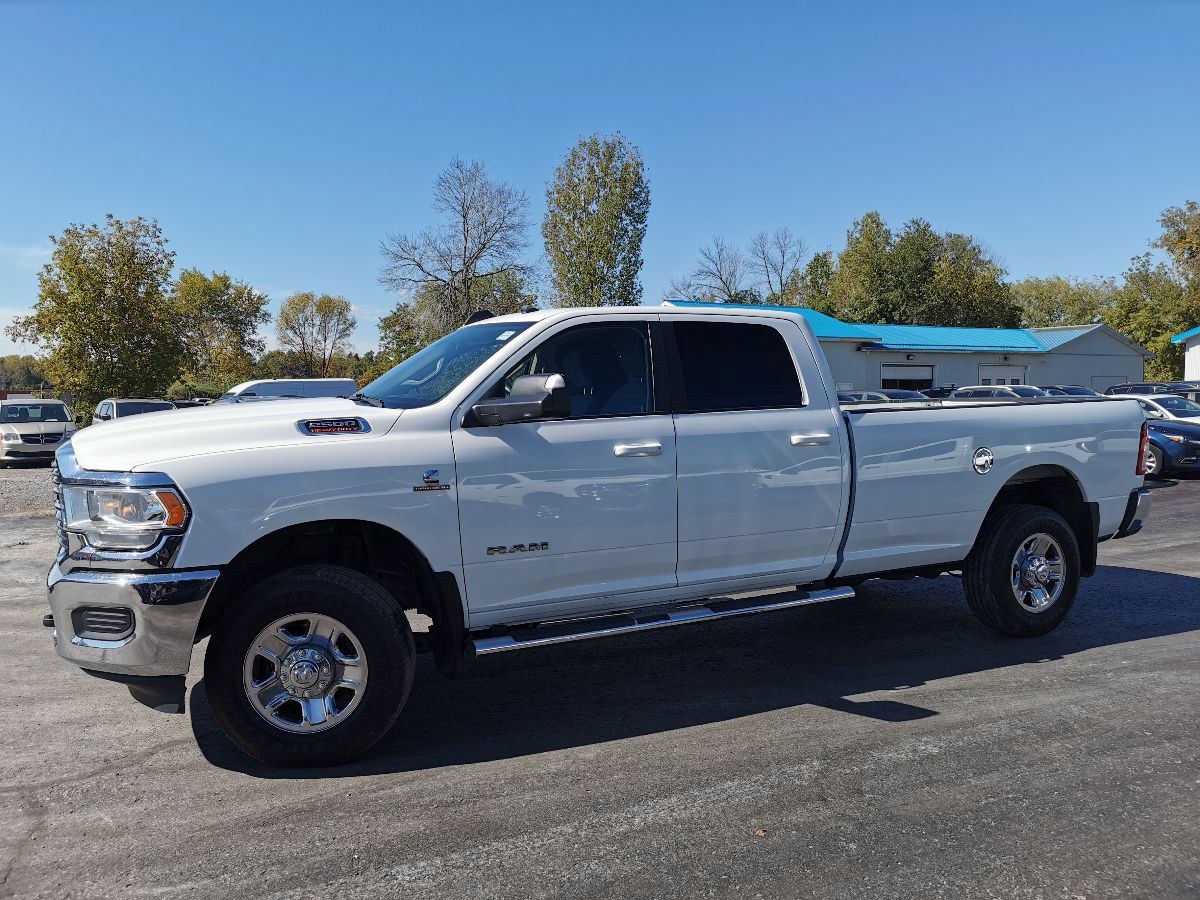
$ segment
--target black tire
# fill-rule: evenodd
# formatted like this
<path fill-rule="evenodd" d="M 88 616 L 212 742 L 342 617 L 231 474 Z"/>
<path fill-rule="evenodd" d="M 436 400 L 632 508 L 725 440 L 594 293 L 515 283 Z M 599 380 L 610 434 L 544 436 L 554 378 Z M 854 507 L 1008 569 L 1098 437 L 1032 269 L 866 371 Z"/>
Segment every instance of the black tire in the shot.
<path fill-rule="evenodd" d="M 207 696 L 217 723 L 239 749 L 263 763 L 282 766 L 328 766 L 346 762 L 366 751 L 388 732 L 405 704 L 414 680 L 415 651 L 412 633 L 403 609 L 379 583 L 356 571 L 330 564 L 295 567 L 267 578 L 245 592 L 239 603 L 219 624 L 209 643 L 204 666 Z M 356 635 L 366 658 L 369 675 L 357 705 L 346 714 L 347 719 L 317 733 L 292 733 L 269 723 L 252 704 L 243 685 L 243 665 L 251 645 L 262 630 L 279 618 L 298 613 L 326 614 L 340 621 Z"/>
<path fill-rule="evenodd" d="M 985 625 L 1009 635 L 1024 637 L 1046 634 L 1058 626 L 1069 612 L 1077 594 L 1080 577 L 1080 552 L 1074 532 L 1059 514 L 1047 508 L 1033 505 L 1016 504 L 1001 507 L 986 521 L 963 570 L 963 585 L 970 608 Z M 1013 584 L 1014 560 L 1023 544 L 1039 533 L 1053 538 L 1061 551 L 1062 589 L 1056 600 L 1041 611 L 1031 611 L 1017 597 Z"/>
<path fill-rule="evenodd" d="M 1166 477 L 1167 468 L 1165 456 L 1161 449 L 1152 443 L 1148 445 L 1148 450 L 1146 462 L 1146 478 L 1153 479 L 1161 479 Z"/>

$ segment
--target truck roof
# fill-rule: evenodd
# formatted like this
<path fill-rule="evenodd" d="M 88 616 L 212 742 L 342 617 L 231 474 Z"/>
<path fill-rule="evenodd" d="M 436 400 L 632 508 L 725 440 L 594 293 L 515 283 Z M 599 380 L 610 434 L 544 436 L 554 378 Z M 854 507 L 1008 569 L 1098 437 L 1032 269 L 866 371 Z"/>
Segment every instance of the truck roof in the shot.
<path fill-rule="evenodd" d="M 770 309 L 759 306 L 745 306 L 733 303 L 710 306 L 698 306 L 676 307 L 668 301 L 656 306 L 594 307 L 564 307 L 534 310 L 530 312 L 511 314 L 484 319 L 472 324 L 504 322 L 534 322 L 557 317 L 566 317 L 588 313 L 600 313 L 610 315 L 626 315 L 643 316 L 648 313 L 659 314 L 742 316 L 753 318 L 796 315 L 802 317 L 804 310 L 798 307 L 793 310 L 776 308 Z"/>

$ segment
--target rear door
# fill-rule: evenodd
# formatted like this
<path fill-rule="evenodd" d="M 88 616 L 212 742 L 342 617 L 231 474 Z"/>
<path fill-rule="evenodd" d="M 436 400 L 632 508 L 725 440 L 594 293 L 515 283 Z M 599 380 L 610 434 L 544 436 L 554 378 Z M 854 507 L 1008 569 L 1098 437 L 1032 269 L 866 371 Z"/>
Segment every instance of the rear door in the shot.
<path fill-rule="evenodd" d="M 797 324 L 785 319 L 715 319 L 712 315 L 692 319 L 663 317 L 671 339 L 672 391 L 678 460 L 679 544 L 678 570 L 680 586 L 791 573 L 799 580 L 825 566 L 838 534 L 842 511 L 844 474 L 838 414 L 827 401 L 817 366 Z"/>

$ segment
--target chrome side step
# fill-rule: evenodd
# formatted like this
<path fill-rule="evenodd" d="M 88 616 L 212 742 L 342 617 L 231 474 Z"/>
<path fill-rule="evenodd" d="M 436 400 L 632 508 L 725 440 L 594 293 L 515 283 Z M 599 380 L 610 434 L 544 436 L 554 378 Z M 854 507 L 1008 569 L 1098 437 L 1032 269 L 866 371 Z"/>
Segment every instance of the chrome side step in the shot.
<path fill-rule="evenodd" d="M 856 592 L 850 587 L 827 589 L 771 595 L 771 599 L 735 599 L 721 598 L 664 611 L 633 613 L 562 622 L 516 629 L 510 634 L 472 640 L 475 654 L 480 656 L 520 649 L 640 632 L 681 625 L 786 609 L 828 601 L 852 599 Z"/>

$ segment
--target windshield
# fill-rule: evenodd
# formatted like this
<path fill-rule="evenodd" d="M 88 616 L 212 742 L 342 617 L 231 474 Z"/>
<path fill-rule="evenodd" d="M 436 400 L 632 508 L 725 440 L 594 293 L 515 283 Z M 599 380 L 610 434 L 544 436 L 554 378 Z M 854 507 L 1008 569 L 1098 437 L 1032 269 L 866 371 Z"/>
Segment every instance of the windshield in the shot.
<path fill-rule="evenodd" d="M 1188 418 L 1195 417 L 1200 417 L 1200 404 L 1193 402 L 1181 397 L 1160 397 L 1155 400 L 1160 406 L 1166 409 L 1175 416 Z"/>
<path fill-rule="evenodd" d="M 1046 396 L 1046 392 L 1034 387 L 1017 386 L 1013 386 L 1007 389 L 1021 397 L 1033 397 Z"/>
<path fill-rule="evenodd" d="M 402 362 L 362 389 L 363 396 L 382 401 L 386 407 L 407 409 L 428 406 L 443 398 L 489 358 L 505 346 L 506 342 L 529 327 L 532 322 L 505 322 L 501 323 L 482 323 L 461 328 L 440 339 Z"/>
<path fill-rule="evenodd" d="M 3 423 L 10 424 L 48 422 L 68 422 L 70 419 L 67 408 L 62 403 L 23 403 L 19 404 L 4 404 L 3 409 Z"/>
<path fill-rule="evenodd" d="M 141 414 L 150 412 L 174 409 L 174 405 L 164 401 L 121 401 L 116 404 L 118 416 L 127 416 Z"/>

